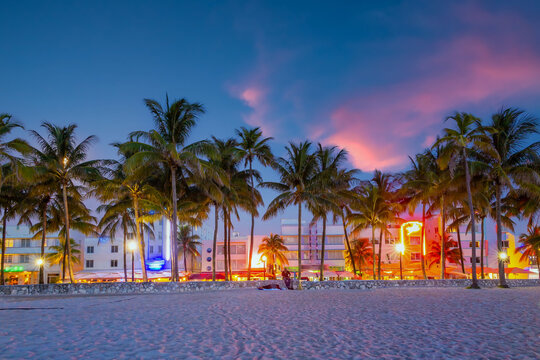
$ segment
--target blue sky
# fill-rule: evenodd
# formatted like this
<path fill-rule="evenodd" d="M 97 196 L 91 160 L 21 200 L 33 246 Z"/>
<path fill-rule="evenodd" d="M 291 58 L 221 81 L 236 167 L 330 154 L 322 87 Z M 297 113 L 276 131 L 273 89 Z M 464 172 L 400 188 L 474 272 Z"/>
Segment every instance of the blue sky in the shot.
<path fill-rule="evenodd" d="M 99 142 L 89 155 L 100 158 L 115 157 L 110 142 L 124 140 L 130 131 L 152 127 L 151 117 L 142 102 L 143 98 L 183 97 L 203 103 L 208 110 L 193 133 L 192 141 L 210 137 L 229 138 L 239 126 L 261 126 L 266 134 L 274 137 L 273 148 L 279 156 L 286 142 L 307 139 L 346 147 L 351 154 L 351 165 L 361 169 L 367 177 L 375 167 L 390 171 L 403 170 L 407 165 L 407 155 L 421 151 L 441 131 L 443 118 L 455 111 L 470 111 L 485 119 L 502 106 L 518 106 L 535 115 L 540 116 L 540 30 L 536 22 L 540 15 L 540 3 L 533 1 L 438 2 L 428 1 L 319 2 L 315 1 L 192 1 L 134 1 L 50 2 L 4 1 L 0 5 L 0 112 L 10 112 L 28 128 L 36 129 L 42 121 L 79 124 L 79 136 L 98 135 Z M 279 220 L 258 223 L 257 233 L 279 232 Z M 236 226 L 241 233 L 248 233 L 249 223 L 247 219 Z M 264 192 L 266 203 L 270 201 L 272 193 Z M 295 216 L 293 210 L 283 216 Z"/>

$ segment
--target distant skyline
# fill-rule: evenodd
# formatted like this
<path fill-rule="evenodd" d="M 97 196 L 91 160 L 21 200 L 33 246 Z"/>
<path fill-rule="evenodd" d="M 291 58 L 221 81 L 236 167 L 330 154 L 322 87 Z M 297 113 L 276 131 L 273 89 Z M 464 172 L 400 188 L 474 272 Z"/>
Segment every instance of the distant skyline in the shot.
<path fill-rule="evenodd" d="M 408 158 L 431 144 L 444 125 L 442 119 L 456 111 L 471 112 L 485 120 L 503 106 L 520 107 L 532 115 L 540 116 L 540 29 L 540 1 L 474 1 L 447 2 L 419 1 L 341 2 L 334 4 L 316 1 L 192 1 L 114 1 L 71 2 L 63 1 L 4 1 L 0 6 L 0 112 L 9 112 L 28 129 L 37 129 L 43 120 L 59 124 L 78 123 L 80 139 L 94 133 L 100 140 L 91 150 L 92 158 L 114 158 L 116 154 L 109 143 L 125 140 L 129 131 L 151 129 L 153 121 L 142 100 L 147 97 L 163 102 L 166 96 L 200 102 L 208 109 L 193 132 L 192 141 L 210 137 L 226 138 L 234 136 L 234 130 L 242 126 L 260 126 L 266 136 L 273 136 L 272 149 L 280 157 L 287 142 L 306 140 L 344 147 L 350 152 L 350 165 L 360 169 L 366 179 L 373 170 L 402 171 L 408 167 Z M 287 211 L 273 220 L 257 223 L 256 234 L 279 233 L 279 218 L 295 216 L 293 211 Z M 235 230 L 248 234 L 249 217 L 245 216 Z M 266 205 L 273 199 L 274 192 L 263 190 Z M 265 178 L 275 179 L 271 170 L 263 170 Z M 15 135 L 29 137 L 18 130 Z"/>

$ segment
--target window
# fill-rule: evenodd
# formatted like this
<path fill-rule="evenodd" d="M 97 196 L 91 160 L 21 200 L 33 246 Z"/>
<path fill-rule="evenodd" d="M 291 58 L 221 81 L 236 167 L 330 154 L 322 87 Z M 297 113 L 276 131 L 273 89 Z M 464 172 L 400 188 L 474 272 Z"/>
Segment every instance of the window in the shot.
<path fill-rule="evenodd" d="M 502 241 L 502 247 L 505 248 L 509 248 L 509 241 L 505 240 L 507 241 Z"/>
<path fill-rule="evenodd" d="M 411 253 L 411 261 L 420 261 L 421 259 L 421 254 L 419 253 Z"/>
<path fill-rule="evenodd" d="M 410 240 L 410 244 L 413 245 L 420 245 L 421 243 L 421 241 L 420 236 L 412 236 L 408 239 Z"/>
<path fill-rule="evenodd" d="M 331 245 L 342 245 L 344 242 L 344 240 L 342 236 L 337 235 L 328 235 L 326 240 L 326 244 Z M 321 242 L 322 244 L 322 240 L 321 238 Z"/>
<path fill-rule="evenodd" d="M 245 254 L 246 252 L 246 246 L 244 245 L 237 245 L 236 248 L 236 254 Z"/>
<path fill-rule="evenodd" d="M 118 253 L 118 246 L 116 245 L 112 245 L 111 248 L 111 253 Z"/>
<path fill-rule="evenodd" d="M 28 263 L 30 262 L 29 255 L 19 255 L 19 263 Z"/>
<path fill-rule="evenodd" d="M 469 241 L 469 247 L 472 248 L 473 244 L 472 240 L 470 243 Z M 479 245 L 479 242 L 477 241 L 475 243 L 475 245 L 478 249 Z"/>
<path fill-rule="evenodd" d="M 476 263 L 480 263 L 480 257 L 476 257 Z M 473 257 L 469 258 L 470 263 L 472 264 L 473 260 L 472 262 L 473 258 L 471 258 Z"/>
<path fill-rule="evenodd" d="M 152 253 L 154 252 L 153 247 L 154 246 L 149 246 L 149 252 Z"/>
<path fill-rule="evenodd" d="M 6 254 L 5 257 L 5 262 L 8 263 L 13 263 L 13 255 L 10 255 Z"/>
<path fill-rule="evenodd" d="M 396 243 L 396 239 L 392 238 L 385 238 L 385 244 L 394 244 Z"/>
<path fill-rule="evenodd" d="M 111 260 L 111 267 L 118 267 L 118 260 Z"/>
<path fill-rule="evenodd" d="M 217 254 L 220 255 L 224 255 L 224 245 L 218 245 L 217 248 Z"/>
<path fill-rule="evenodd" d="M 127 239 L 131 240 L 132 239 L 134 238 L 134 234 L 130 232 L 128 232 L 127 235 Z"/>
<path fill-rule="evenodd" d="M 13 247 L 13 241 L 12 239 L 10 240 L 11 239 L 6 239 L 6 247 Z"/>
<path fill-rule="evenodd" d="M 158 253 L 160 253 L 161 255 L 162 251 L 162 246 L 158 246 Z"/>
<path fill-rule="evenodd" d="M 331 260 L 342 260 L 344 259 L 343 252 L 342 250 L 330 250 L 326 252 L 326 259 Z"/>
<path fill-rule="evenodd" d="M 94 253 L 94 246 L 87 246 L 87 254 L 91 254 Z"/>
<path fill-rule="evenodd" d="M 86 260 L 86 268 L 93 268 L 94 266 L 94 260 Z"/>
<path fill-rule="evenodd" d="M 29 239 L 21 239 L 20 242 L 22 248 L 27 248 L 31 247 L 31 240 Z"/>

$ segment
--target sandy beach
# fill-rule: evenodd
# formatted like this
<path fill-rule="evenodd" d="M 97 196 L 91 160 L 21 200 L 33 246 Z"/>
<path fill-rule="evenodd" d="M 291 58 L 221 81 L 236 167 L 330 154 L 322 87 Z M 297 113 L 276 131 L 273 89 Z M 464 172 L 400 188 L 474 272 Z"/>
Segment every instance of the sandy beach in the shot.
<path fill-rule="evenodd" d="M 0 359 L 38 358 L 43 359 L 133 359 L 162 359 L 166 358 L 187 359 L 221 358 L 226 359 L 376 359 L 538 359 L 540 355 L 540 287 L 531 288 L 466 290 L 450 288 L 412 289 L 383 289 L 368 291 L 340 290 L 312 291 L 258 291 L 253 289 L 162 295 L 152 295 L 38 298 L 0 298 Z"/>

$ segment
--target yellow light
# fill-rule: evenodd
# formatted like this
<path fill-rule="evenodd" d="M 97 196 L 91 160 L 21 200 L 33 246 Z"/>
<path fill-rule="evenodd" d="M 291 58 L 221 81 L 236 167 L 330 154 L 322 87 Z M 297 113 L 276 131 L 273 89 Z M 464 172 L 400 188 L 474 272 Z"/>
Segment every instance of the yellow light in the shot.
<path fill-rule="evenodd" d="M 400 240 L 403 245 L 405 242 L 405 229 L 407 232 L 407 236 L 409 236 L 414 233 L 420 232 L 422 228 L 422 222 L 416 221 L 410 221 L 403 223 L 400 228 Z M 426 253 L 425 234 L 422 239 L 422 249 L 423 255 L 426 255 Z"/>
<path fill-rule="evenodd" d="M 500 252 L 498 256 L 499 256 L 499 259 L 504 260 L 506 260 L 508 257 L 507 253 L 503 252 Z"/>
<path fill-rule="evenodd" d="M 261 260 L 265 262 L 267 260 L 266 256 L 262 256 L 261 259 Z"/>
<path fill-rule="evenodd" d="M 135 241 L 132 241 L 128 242 L 128 250 L 131 251 L 135 251 L 137 248 L 137 243 Z"/>
<path fill-rule="evenodd" d="M 401 253 L 403 256 L 405 249 L 405 247 L 403 243 L 397 243 L 395 247 L 397 252 Z"/>
<path fill-rule="evenodd" d="M 36 261 L 36 265 L 40 266 L 43 265 L 44 262 L 42 258 L 38 258 Z"/>
<path fill-rule="evenodd" d="M 63 160 L 64 167 L 67 166 L 68 162 L 68 158 L 66 157 L 64 157 Z"/>

